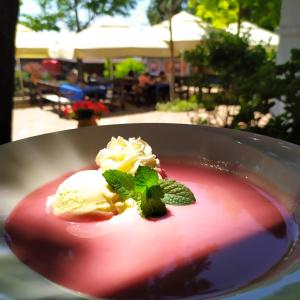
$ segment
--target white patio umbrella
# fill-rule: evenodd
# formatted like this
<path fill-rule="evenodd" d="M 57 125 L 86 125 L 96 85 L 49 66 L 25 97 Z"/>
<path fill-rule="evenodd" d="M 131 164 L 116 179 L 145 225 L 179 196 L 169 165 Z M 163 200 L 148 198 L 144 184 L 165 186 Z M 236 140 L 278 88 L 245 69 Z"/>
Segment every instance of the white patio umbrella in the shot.
<path fill-rule="evenodd" d="M 201 40 L 207 33 L 208 25 L 200 18 L 183 11 L 173 16 L 172 21 L 173 39 L 175 48 L 175 52 L 177 55 L 184 50 L 188 50 L 194 48 Z M 161 23 L 153 26 L 147 29 L 147 33 L 148 31 L 151 36 L 151 34 L 159 37 L 166 42 L 170 41 L 169 22 L 165 21 Z"/>
<path fill-rule="evenodd" d="M 266 45 L 275 46 L 277 47 L 279 43 L 279 35 L 270 31 L 263 29 L 252 23 L 245 21 L 241 23 L 240 33 L 243 35 L 249 36 L 249 41 L 253 44 L 262 44 Z M 237 23 L 232 23 L 227 27 L 226 31 L 227 31 L 233 34 L 237 34 Z"/>
<path fill-rule="evenodd" d="M 25 26 L 19 23 L 17 26 L 15 42 L 16 52 L 16 66 L 19 71 L 21 71 L 21 59 L 42 59 L 49 58 L 48 50 L 50 46 L 54 44 L 58 39 L 58 33 L 54 32 L 36 32 Z M 25 98 L 24 87 L 24 83 L 22 77 L 20 73 L 19 79 L 22 92 L 24 98 Z"/>
<path fill-rule="evenodd" d="M 83 59 L 116 58 L 135 56 L 140 57 L 167 57 L 169 53 L 167 44 L 156 36 L 154 35 L 147 35 L 142 30 L 128 26 L 126 23 L 111 19 L 108 21 L 95 22 L 93 25 L 77 34 L 70 35 L 68 39 L 64 39 L 49 50 L 50 57 L 70 59 L 76 58 Z"/>
<path fill-rule="evenodd" d="M 48 49 L 57 41 L 59 36 L 57 32 L 36 32 L 30 29 L 23 25 L 19 24 L 17 26 L 16 38 L 15 42 L 16 50 L 16 58 L 38 59 L 49 58 Z"/>
<path fill-rule="evenodd" d="M 48 55 L 52 58 L 57 59 L 62 59 L 71 60 L 75 59 L 74 54 L 75 49 L 74 49 L 76 41 L 76 33 L 72 32 L 67 33 L 69 34 L 60 35 L 59 39 L 49 47 L 48 51 Z"/>

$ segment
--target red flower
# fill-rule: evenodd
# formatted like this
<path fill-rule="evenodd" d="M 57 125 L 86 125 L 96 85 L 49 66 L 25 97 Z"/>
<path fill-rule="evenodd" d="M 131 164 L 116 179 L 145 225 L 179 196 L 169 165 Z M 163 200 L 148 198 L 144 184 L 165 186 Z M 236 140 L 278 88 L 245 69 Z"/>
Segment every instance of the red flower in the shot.
<path fill-rule="evenodd" d="M 99 102 L 94 102 L 90 100 L 81 100 L 73 103 L 71 107 L 66 107 L 64 110 L 64 114 L 69 117 L 72 117 L 76 119 L 87 119 L 92 117 L 93 116 L 98 118 L 100 117 L 102 113 L 108 113 L 109 111 L 108 107 L 103 103 Z"/>
<path fill-rule="evenodd" d="M 73 112 L 73 111 L 72 107 L 68 105 L 68 106 L 62 108 L 62 112 L 65 118 L 70 118 Z"/>
<path fill-rule="evenodd" d="M 99 102 L 97 103 L 95 103 L 95 107 L 96 105 L 95 110 L 99 113 L 103 113 L 101 112 L 105 113 L 108 113 L 109 111 L 108 107 L 103 103 Z"/>

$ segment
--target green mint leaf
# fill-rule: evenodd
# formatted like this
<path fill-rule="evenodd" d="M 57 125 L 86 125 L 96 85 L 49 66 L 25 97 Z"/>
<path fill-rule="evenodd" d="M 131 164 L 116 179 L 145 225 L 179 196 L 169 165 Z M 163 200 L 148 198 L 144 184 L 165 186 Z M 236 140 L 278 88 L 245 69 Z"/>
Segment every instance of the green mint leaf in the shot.
<path fill-rule="evenodd" d="M 165 204 L 161 201 L 162 196 L 163 198 L 163 193 L 161 188 L 157 185 L 151 187 L 147 189 L 147 193 L 142 194 L 140 193 L 139 199 L 137 202 L 139 212 L 141 216 L 145 218 L 156 217 L 160 217 L 166 214 L 166 208 Z"/>
<path fill-rule="evenodd" d="M 163 203 L 173 205 L 188 205 L 194 203 L 196 200 L 194 195 L 190 189 L 184 185 L 172 180 L 160 180 L 159 186 L 160 186 L 164 194 L 163 198 L 161 200 Z"/>
<path fill-rule="evenodd" d="M 134 193 L 134 177 L 131 175 L 118 170 L 108 170 L 103 173 L 103 175 L 109 185 L 113 190 L 113 191 L 117 193 L 121 196 L 122 200 L 127 200 L 127 199 L 132 197 Z"/>
<path fill-rule="evenodd" d="M 135 190 L 139 192 L 143 192 L 147 190 L 147 188 L 149 188 L 158 184 L 159 180 L 158 173 L 154 169 L 147 167 L 143 166 L 139 166 L 135 174 L 134 181 L 135 186 Z"/>

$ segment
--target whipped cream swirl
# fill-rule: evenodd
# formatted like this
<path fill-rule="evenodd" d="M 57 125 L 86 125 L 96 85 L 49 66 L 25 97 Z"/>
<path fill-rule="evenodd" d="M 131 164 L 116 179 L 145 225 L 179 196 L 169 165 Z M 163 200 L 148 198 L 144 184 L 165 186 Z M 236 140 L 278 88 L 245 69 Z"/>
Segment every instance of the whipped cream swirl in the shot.
<path fill-rule="evenodd" d="M 152 152 L 150 145 L 140 138 L 130 138 L 127 140 L 120 136 L 116 138 L 113 137 L 106 147 L 99 152 L 96 158 L 96 162 L 99 167 L 101 172 L 105 172 L 107 170 L 114 169 L 118 170 L 134 175 L 139 166 L 147 166 L 153 168 L 158 168 L 160 164 L 159 160 L 156 157 Z"/>

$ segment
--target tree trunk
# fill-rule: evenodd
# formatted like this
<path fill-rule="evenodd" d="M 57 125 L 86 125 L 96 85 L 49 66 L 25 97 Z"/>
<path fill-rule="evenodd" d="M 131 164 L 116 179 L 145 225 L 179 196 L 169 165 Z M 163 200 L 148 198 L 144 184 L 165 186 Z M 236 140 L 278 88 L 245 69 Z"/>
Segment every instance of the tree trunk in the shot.
<path fill-rule="evenodd" d="M 174 45 L 173 37 L 172 22 L 172 16 L 170 16 L 169 19 L 169 25 L 170 39 L 169 43 L 170 55 L 171 68 L 170 73 L 170 99 L 171 101 L 174 100 L 175 96 L 174 90 L 175 82 L 175 64 Z"/>
<path fill-rule="evenodd" d="M 239 38 L 240 34 L 241 27 L 242 21 L 242 7 L 240 1 L 237 2 L 238 8 L 238 13 L 237 28 L 237 35 Z"/>
<path fill-rule="evenodd" d="M 74 0 L 74 10 L 75 14 L 76 30 L 77 33 L 81 31 L 81 25 L 79 20 L 78 5 L 78 0 Z M 80 82 L 83 82 L 83 63 L 82 59 L 77 58 L 78 77 L 78 78 Z"/>
<path fill-rule="evenodd" d="M 74 7 L 75 17 L 76 27 L 76 31 L 77 33 L 81 31 L 81 25 L 79 20 L 78 7 L 78 0 L 74 0 Z"/>
<path fill-rule="evenodd" d="M 0 50 L 0 125 L 0 145 L 11 141 L 12 133 L 12 112 L 13 106 L 14 84 L 15 51 L 15 35 L 19 9 L 19 0 L 12 0 L 8 1 L 0 1 Z"/>

